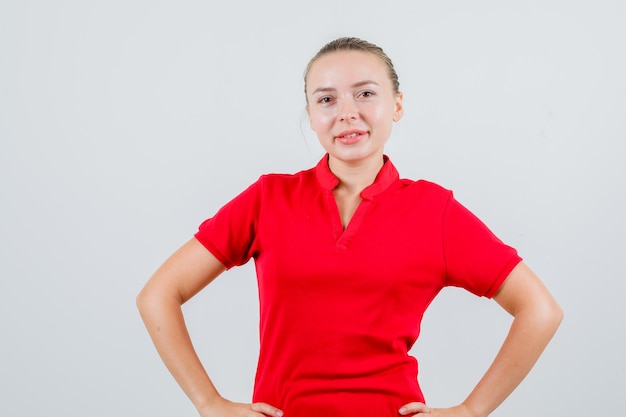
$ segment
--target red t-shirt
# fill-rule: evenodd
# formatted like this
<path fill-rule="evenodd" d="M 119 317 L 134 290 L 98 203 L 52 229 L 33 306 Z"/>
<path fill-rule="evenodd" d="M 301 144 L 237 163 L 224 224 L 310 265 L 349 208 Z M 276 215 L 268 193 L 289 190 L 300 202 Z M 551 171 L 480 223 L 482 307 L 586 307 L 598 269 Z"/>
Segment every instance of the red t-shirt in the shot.
<path fill-rule="evenodd" d="M 263 176 L 201 225 L 195 237 L 228 268 L 255 260 L 260 300 L 260 352 L 252 401 L 269 403 L 282 409 L 287 417 L 396 417 L 399 406 L 414 401 L 424 401 L 417 379 L 417 360 L 407 353 L 418 337 L 423 313 L 437 293 L 445 286 L 460 286 L 479 296 L 492 297 L 509 273 L 521 260 L 514 249 L 504 244 L 476 217 L 454 199 L 451 192 L 429 182 L 401 179 L 392 163 L 387 159 L 373 184 L 361 193 L 362 201 L 347 227 L 343 229 L 332 191 L 339 182 L 329 169 L 326 155 L 316 167 L 293 175 L 272 174 Z"/>

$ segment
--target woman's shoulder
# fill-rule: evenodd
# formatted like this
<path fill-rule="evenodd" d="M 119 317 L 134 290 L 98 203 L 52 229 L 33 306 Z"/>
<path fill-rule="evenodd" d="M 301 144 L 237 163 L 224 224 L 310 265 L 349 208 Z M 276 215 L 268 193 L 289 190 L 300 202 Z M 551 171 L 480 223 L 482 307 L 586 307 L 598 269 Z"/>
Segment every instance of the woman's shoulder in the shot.
<path fill-rule="evenodd" d="M 303 170 L 293 173 L 266 173 L 260 176 L 257 182 L 264 190 L 279 189 L 283 191 L 300 187 L 304 185 L 309 185 L 315 181 L 315 175 L 313 167 L 308 169 Z"/>
<path fill-rule="evenodd" d="M 307 179 L 314 176 L 314 168 L 309 168 L 297 172 L 291 173 L 286 173 L 274 172 L 262 174 L 259 179 L 265 182 L 272 182 L 276 183 L 285 182 L 291 182 L 303 179 Z"/>
<path fill-rule="evenodd" d="M 413 180 L 404 178 L 399 181 L 401 181 L 405 189 L 409 190 L 413 192 L 417 192 L 429 194 L 436 196 L 448 197 L 452 194 L 451 190 L 439 184 L 429 180 L 423 179 Z"/>
<path fill-rule="evenodd" d="M 420 213 L 444 213 L 452 198 L 452 191 L 435 182 L 423 179 L 414 180 L 401 178 L 402 186 L 395 195 L 395 200 L 394 204 L 399 204 L 412 208 Z"/>

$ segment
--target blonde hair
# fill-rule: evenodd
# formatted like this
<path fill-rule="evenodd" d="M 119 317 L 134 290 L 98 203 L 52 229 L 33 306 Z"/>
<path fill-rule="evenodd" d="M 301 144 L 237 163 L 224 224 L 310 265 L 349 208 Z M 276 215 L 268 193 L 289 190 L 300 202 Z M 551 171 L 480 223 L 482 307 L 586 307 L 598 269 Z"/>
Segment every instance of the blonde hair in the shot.
<path fill-rule="evenodd" d="M 390 80 L 391 80 L 394 93 L 399 94 L 399 85 L 398 76 L 391 60 L 383 50 L 382 48 L 374 44 L 355 37 L 341 37 L 330 42 L 323 46 L 309 62 L 304 73 L 304 91 L 306 97 L 307 79 L 308 75 L 313 64 L 321 57 L 330 53 L 340 51 L 359 51 L 373 54 L 381 59 L 387 67 Z"/>

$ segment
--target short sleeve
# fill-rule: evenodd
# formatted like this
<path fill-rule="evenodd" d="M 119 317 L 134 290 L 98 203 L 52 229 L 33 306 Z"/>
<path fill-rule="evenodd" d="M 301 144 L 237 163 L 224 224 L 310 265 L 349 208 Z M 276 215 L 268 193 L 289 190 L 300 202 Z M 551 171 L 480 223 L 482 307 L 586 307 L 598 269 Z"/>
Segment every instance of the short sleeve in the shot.
<path fill-rule="evenodd" d="M 485 224 L 466 208 L 457 201 L 451 192 L 444 211 L 443 224 L 443 249 L 446 267 L 446 275 L 447 285 L 462 287 L 479 296 L 493 297 L 512 269 L 522 260 L 515 249 L 505 244 L 489 230 Z"/>
<path fill-rule="evenodd" d="M 227 268 L 243 265 L 255 255 L 256 249 L 256 235 L 261 199 L 262 177 L 225 205 L 212 217 L 203 222 L 194 236 L 204 246 Z"/>

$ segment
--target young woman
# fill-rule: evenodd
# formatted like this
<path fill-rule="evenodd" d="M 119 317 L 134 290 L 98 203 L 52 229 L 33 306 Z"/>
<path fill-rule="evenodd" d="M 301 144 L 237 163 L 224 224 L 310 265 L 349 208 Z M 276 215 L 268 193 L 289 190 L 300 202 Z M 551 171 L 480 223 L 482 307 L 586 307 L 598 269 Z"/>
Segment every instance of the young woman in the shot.
<path fill-rule="evenodd" d="M 383 151 L 393 126 L 403 115 L 402 98 L 395 69 L 382 49 L 358 38 L 340 38 L 324 46 L 308 65 L 305 75 L 305 91 L 310 124 L 327 153 L 314 168 L 291 175 L 266 174 L 201 225 L 197 234 L 160 267 L 138 296 L 138 307 L 161 358 L 203 417 L 269 416 L 318 417 L 386 417 L 418 415 L 481 417 L 489 415 L 525 377 L 555 332 L 563 316 L 558 304 L 513 248 L 502 243 L 479 220 L 453 198 L 452 193 L 430 182 L 403 180 Z M 417 361 L 407 353 L 418 337 L 422 314 L 438 292 L 449 285 L 462 287 L 479 296 L 491 297 L 514 317 L 511 329 L 491 367 L 463 403 L 449 408 L 431 408 L 426 405 L 417 380 Z M 260 293 L 260 353 L 252 404 L 234 403 L 220 396 L 193 349 L 180 307 L 226 269 L 243 264 L 253 257 L 255 261 Z"/>

